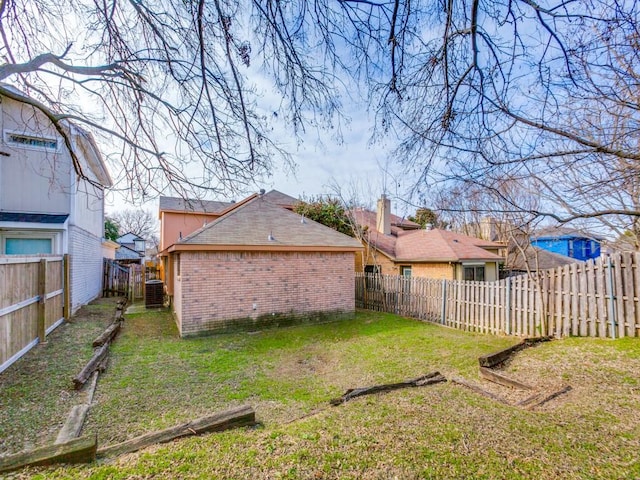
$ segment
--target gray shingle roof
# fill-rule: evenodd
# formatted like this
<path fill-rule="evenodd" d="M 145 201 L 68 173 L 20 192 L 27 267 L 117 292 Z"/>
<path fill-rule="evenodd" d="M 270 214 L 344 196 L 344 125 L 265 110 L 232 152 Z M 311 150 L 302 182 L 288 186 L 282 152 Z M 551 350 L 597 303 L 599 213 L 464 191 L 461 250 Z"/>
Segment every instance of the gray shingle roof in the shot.
<path fill-rule="evenodd" d="M 176 244 L 177 249 L 181 245 L 223 245 L 246 246 L 303 247 L 336 247 L 350 250 L 362 248 L 361 244 L 355 239 L 309 219 L 302 221 L 303 217 L 277 205 L 266 199 L 265 195 L 253 199 L 188 236 Z"/>
<path fill-rule="evenodd" d="M 161 196 L 159 207 L 160 211 L 172 211 L 204 213 L 220 213 L 234 203 L 231 202 L 216 201 L 193 199 L 185 199 L 178 197 L 169 197 Z"/>
<path fill-rule="evenodd" d="M 138 260 L 144 257 L 140 253 L 124 245 L 120 245 L 120 247 L 116 250 L 115 257 L 118 260 Z"/>
<path fill-rule="evenodd" d="M 578 263 L 578 260 L 533 246 L 528 245 L 519 250 L 515 245 L 509 251 L 505 268 L 509 270 L 524 271 L 534 271 L 551 269 L 573 263 Z"/>
<path fill-rule="evenodd" d="M 266 198 L 269 202 L 273 203 L 282 207 L 292 207 L 300 201 L 295 198 L 283 193 L 276 190 L 272 190 L 264 194 L 264 198 Z"/>

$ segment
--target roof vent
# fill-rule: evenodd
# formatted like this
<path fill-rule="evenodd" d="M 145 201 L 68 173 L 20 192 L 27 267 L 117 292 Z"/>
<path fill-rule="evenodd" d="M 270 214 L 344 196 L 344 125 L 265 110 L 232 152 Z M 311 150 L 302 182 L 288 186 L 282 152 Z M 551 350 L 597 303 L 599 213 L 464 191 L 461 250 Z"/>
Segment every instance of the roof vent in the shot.
<path fill-rule="evenodd" d="M 433 228 L 433 224 L 431 223 L 426 223 L 425 225 L 425 229 L 428 230 L 432 230 Z"/>
<path fill-rule="evenodd" d="M 272 234 L 272 232 L 270 232 L 270 234 L 268 236 L 268 241 L 272 242 L 276 240 L 275 239 Z"/>
<path fill-rule="evenodd" d="M 304 224 L 306 224 L 307 223 L 305 218 L 304 215 L 301 218 L 301 222 L 299 223 Z"/>
<path fill-rule="evenodd" d="M 265 194 L 265 189 L 260 189 L 259 193 L 261 196 Z"/>

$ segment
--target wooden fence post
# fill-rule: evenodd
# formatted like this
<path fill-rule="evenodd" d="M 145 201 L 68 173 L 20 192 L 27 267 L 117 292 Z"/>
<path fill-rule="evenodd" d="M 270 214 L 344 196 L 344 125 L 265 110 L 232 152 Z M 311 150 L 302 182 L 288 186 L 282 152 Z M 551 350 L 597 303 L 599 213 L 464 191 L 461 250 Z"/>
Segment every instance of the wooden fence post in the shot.
<path fill-rule="evenodd" d="M 71 305 L 70 272 L 70 261 L 69 254 L 64 254 L 63 259 L 63 316 L 67 322 L 69 321 L 71 316 Z"/>
<path fill-rule="evenodd" d="M 132 263 L 128 268 L 129 270 L 129 280 L 127 296 L 128 296 L 130 302 L 133 303 L 134 301 L 135 278 L 135 273 L 134 268 Z"/>
<path fill-rule="evenodd" d="M 40 343 L 44 343 L 46 339 L 46 328 L 45 324 L 46 320 L 46 305 L 47 283 L 46 281 L 47 277 L 47 259 L 41 259 L 39 263 L 38 278 L 38 291 L 39 299 L 38 303 L 37 326 L 38 339 Z"/>
<path fill-rule="evenodd" d="M 505 322 L 505 326 L 506 334 L 509 335 L 511 334 L 511 285 L 512 277 L 507 277 L 506 288 Z"/>
<path fill-rule="evenodd" d="M 611 338 L 616 339 L 616 326 L 617 322 L 616 315 L 616 307 L 615 302 L 616 300 L 614 286 L 613 270 L 613 266 L 610 255 L 608 258 L 607 266 L 608 268 L 608 277 L 609 302 L 609 306 L 610 328 Z"/>
<path fill-rule="evenodd" d="M 442 279 L 442 299 L 441 320 L 441 324 L 445 325 L 447 310 L 446 312 L 447 300 L 447 281 L 446 279 Z"/>

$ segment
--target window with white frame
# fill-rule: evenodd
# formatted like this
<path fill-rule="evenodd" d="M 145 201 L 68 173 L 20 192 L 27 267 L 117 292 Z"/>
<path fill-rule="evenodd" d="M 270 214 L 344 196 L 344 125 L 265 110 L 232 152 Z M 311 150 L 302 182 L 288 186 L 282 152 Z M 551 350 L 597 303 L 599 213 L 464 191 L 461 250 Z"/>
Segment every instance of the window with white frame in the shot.
<path fill-rule="evenodd" d="M 485 281 L 485 265 L 466 265 L 463 267 L 464 271 L 464 281 Z"/>
<path fill-rule="evenodd" d="M 10 145 L 34 149 L 56 151 L 58 148 L 58 141 L 54 138 L 34 135 L 30 135 L 17 132 L 5 131 L 5 142 Z"/>
<path fill-rule="evenodd" d="M 45 231 L 0 231 L 0 254 L 11 255 L 33 255 L 56 254 L 61 254 L 61 232 Z"/>

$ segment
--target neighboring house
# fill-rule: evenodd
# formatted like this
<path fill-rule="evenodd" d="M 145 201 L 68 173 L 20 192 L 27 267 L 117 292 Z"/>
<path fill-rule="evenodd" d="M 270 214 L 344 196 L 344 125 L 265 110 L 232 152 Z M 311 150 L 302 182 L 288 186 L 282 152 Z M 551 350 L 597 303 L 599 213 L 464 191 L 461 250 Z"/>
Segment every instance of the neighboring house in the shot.
<path fill-rule="evenodd" d="M 104 188 L 113 184 L 92 134 L 69 122 L 62 124 L 78 157 L 79 167 L 88 180 L 80 178 L 73 166 L 73 160 L 63 138 L 41 112 L 28 104 L 30 99 L 13 87 L 2 85 L 11 92 L 11 97 L 0 96 L 0 130 L 2 134 L 0 141 L 0 255 L 70 254 L 71 311 L 73 312 L 100 294 L 102 278 L 104 211 Z"/>
<path fill-rule="evenodd" d="M 257 329 L 272 325 L 284 325 L 304 321 L 325 321 L 345 315 L 352 315 L 355 308 L 354 277 L 354 254 L 363 248 L 358 241 L 290 211 L 282 201 L 282 194 L 255 195 L 235 204 L 220 216 L 168 246 L 159 254 L 165 257 L 167 293 L 171 296 L 177 324 L 182 337 L 228 331 Z"/>
<path fill-rule="evenodd" d="M 590 259 L 594 259 L 599 257 L 601 253 L 601 244 L 602 238 L 598 236 L 584 233 L 577 230 L 567 228 L 555 227 L 544 229 L 531 236 L 531 244 L 536 247 L 555 253 L 579 260 L 585 261 Z"/>
<path fill-rule="evenodd" d="M 135 234 L 129 232 L 117 238 L 116 241 L 119 245 L 115 255 L 115 259 L 123 263 L 143 263 L 146 252 L 146 240 Z"/>
<path fill-rule="evenodd" d="M 573 263 L 579 262 L 579 260 L 575 259 L 536 247 L 527 244 L 521 247 L 510 245 L 505 264 L 503 274 L 504 277 L 518 275 L 545 270 L 552 269 Z"/>
<path fill-rule="evenodd" d="M 114 260 L 116 257 L 116 253 L 120 246 L 117 242 L 108 239 L 104 239 L 102 246 L 102 257 L 106 259 Z"/>
<path fill-rule="evenodd" d="M 352 211 L 355 222 L 358 226 L 365 249 L 356 259 L 356 271 L 361 272 L 446 279 L 486 281 L 497 280 L 499 275 L 499 266 L 505 259 L 497 253 L 505 246 L 500 243 L 480 239 L 441 229 L 420 229 L 420 225 L 391 214 L 390 200 L 383 195 L 378 202 L 377 212 L 361 209 Z"/>
<path fill-rule="evenodd" d="M 215 220 L 227 212 L 256 197 L 259 194 L 254 194 L 238 203 L 234 202 L 214 201 L 161 196 L 159 204 L 160 236 L 159 252 L 161 252 L 178 241 L 207 224 Z M 264 198 L 275 204 L 291 210 L 298 200 L 280 192 L 273 190 L 267 193 L 263 193 Z"/>

